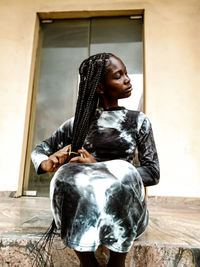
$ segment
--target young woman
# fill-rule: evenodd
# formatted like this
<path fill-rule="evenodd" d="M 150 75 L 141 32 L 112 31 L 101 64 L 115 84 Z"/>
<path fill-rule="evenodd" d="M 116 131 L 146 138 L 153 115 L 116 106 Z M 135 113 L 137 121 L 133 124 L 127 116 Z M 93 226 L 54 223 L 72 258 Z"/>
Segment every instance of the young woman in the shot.
<path fill-rule="evenodd" d="M 56 172 L 51 182 L 50 191 L 51 204 L 55 227 L 60 230 L 61 237 L 65 245 L 74 249 L 83 267 L 99 266 L 93 253 L 101 243 L 110 250 L 110 258 L 107 266 L 124 267 L 126 254 L 130 249 L 135 239 L 145 231 L 148 223 L 148 213 L 145 200 L 144 186 L 156 185 L 159 180 L 159 164 L 151 126 L 147 117 L 141 112 L 128 110 L 123 107 L 118 106 L 118 99 L 125 98 L 131 95 L 132 87 L 126 68 L 122 61 L 114 55 L 109 53 L 102 53 L 92 56 L 83 61 L 79 69 L 80 79 L 79 94 L 74 118 L 68 120 L 49 138 L 36 147 L 32 153 L 32 159 L 37 173 Z M 136 168 L 132 164 L 136 147 L 138 151 L 140 167 Z"/>

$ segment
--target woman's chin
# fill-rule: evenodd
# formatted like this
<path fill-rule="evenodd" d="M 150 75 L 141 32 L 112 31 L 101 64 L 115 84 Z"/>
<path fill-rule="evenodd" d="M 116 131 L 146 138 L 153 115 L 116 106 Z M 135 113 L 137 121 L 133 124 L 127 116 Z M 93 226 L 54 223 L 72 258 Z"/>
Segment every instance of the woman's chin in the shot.
<path fill-rule="evenodd" d="M 123 95 L 120 99 L 122 99 L 130 97 L 132 93 L 132 90 L 131 90 L 127 92 L 125 92 L 127 93 Z"/>

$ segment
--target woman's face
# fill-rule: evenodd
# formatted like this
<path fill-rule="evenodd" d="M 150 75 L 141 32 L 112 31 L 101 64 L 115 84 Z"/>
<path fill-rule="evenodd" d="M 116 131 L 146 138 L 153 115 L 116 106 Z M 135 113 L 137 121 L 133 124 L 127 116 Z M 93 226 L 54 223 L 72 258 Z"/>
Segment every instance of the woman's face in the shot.
<path fill-rule="evenodd" d="M 117 101 L 118 99 L 125 98 L 129 97 L 131 95 L 132 87 L 129 76 L 127 75 L 127 71 L 125 66 L 123 62 L 118 58 L 111 56 L 109 59 L 109 63 L 108 70 L 105 74 L 104 78 L 104 82 L 100 85 L 101 90 L 100 94 L 109 101 Z"/>

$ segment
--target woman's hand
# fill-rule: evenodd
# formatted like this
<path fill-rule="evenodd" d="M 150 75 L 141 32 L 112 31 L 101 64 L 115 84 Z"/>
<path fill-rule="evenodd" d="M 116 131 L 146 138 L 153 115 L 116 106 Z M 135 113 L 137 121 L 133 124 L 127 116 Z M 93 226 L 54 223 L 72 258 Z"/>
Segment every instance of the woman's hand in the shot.
<path fill-rule="evenodd" d="M 93 163 L 97 162 L 94 158 L 87 150 L 83 149 L 79 149 L 78 152 L 79 153 L 83 155 L 83 157 L 80 156 L 74 157 L 69 161 L 71 162 L 86 163 Z"/>
<path fill-rule="evenodd" d="M 40 164 L 41 169 L 47 172 L 54 172 L 58 170 L 58 168 L 62 166 L 65 162 L 69 156 L 71 148 L 71 146 L 69 146 L 64 150 L 60 150 L 51 155 L 47 160 L 42 161 L 41 166 Z"/>

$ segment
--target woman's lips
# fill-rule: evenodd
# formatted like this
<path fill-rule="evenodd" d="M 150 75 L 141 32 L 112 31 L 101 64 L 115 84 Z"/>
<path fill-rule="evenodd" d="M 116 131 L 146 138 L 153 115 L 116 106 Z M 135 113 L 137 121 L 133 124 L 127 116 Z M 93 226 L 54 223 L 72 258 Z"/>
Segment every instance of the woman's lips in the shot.
<path fill-rule="evenodd" d="M 126 91 L 127 93 L 132 91 L 133 89 L 131 84 L 129 87 L 125 89 L 125 93 Z"/>

